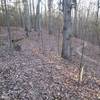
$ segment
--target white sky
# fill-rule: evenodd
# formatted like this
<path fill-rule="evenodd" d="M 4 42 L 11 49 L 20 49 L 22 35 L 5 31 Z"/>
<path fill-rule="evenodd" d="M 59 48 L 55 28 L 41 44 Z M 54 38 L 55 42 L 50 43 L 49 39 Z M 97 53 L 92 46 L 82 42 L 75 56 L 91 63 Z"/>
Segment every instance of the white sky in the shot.
<path fill-rule="evenodd" d="M 80 5 L 85 7 L 89 7 L 88 6 L 90 2 L 95 3 L 96 3 L 97 0 L 80 0 Z M 55 5 L 56 7 L 56 5 L 59 0 L 53 0 L 53 1 Z M 34 0 L 35 6 L 37 5 L 37 1 L 39 0 Z M 15 0 L 8 0 L 6 1 L 13 2 L 17 0 Z M 42 4 L 43 2 L 45 5 L 45 1 L 47 2 L 47 0 L 43 0 L 42 0 Z M 79 0 L 76 1 L 79 2 Z"/>
<path fill-rule="evenodd" d="M 97 0 L 80 0 L 80 4 L 79 8 L 84 10 L 85 11 L 88 9 L 90 2 L 92 3 L 90 9 L 91 7 L 91 11 L 95 10 Z M 54 4 L 53 8 L 57 9 L 57 2 L 60 0 L 53 0 Z M 42 0 L 42 7 L 44 11 L 44 9 L 45 1 L 47 2 L 47 0 L 46 0 Z M 38 0 L 34 0 L 35 6 L 36 8 L 37 2 Z M 13 2 L 17 0 L 8 0 L 9 2 Z M 79 2 L 79 0 L 76 1 Z M 95 7 L 94 4 L 93 3 L 95 3 Z M 43 4 L 44 4 L 44 5 L 43 6 Z"/>
<path fill-rule="evenodd" d="M 84 8 L 84 10 L 87 10 L 91 2 L 91 10 L 94 10 L 95 6 L 96 8 L 97 0 L 80 0 L 80 4 L 79 8 Z M 60 0 L 53 0 L 54 4 L 54 8 L 57 8 L 57 2 Z M 42 0 L 42 1 L 45 5 L 45 1 L 48 1 L 46 0 Z M 39 0 L 34 0 L 36 4 L 36 2 Z M 79 2 L 79 0 L 76 1 Z"/>

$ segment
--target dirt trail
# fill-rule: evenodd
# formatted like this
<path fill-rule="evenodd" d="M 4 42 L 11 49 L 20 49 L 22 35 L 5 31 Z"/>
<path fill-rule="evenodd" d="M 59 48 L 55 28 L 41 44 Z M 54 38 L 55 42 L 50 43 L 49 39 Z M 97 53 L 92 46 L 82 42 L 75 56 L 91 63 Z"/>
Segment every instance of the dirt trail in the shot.
<path fill-rule="evenodd" d="M 100 65 L 100 63 L 97 61 L 89 57 L 90 56 L 83 55 L 83 56 L 85 59 L 98 65 Z M 81 56 L 82 56 L 81 50 L 82 48 L 82 46 L 79 46 L 76 50 L 77 53 Z M 87 47 L 88 43 L 86 42 L 85 41 L 84 47 Z"/>

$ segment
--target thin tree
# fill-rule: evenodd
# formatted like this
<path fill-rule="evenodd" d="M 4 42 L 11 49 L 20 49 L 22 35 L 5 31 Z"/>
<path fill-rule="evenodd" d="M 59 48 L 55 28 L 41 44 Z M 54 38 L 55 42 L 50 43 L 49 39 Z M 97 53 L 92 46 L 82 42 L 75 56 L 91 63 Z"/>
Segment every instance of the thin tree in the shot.
<path fill-rule="evenodd" d="M 47 31 L 47 6 L 46 8 L 47 3 L 46 0 L 45 1 L 45 21 L 44 19 L 45 23 L 45 27 Z"/>
<path fill-rule="evenodd" d="M 88 28 L 87 29 L 87 24 L 86 24 L 86 28 L 83 29 L 83 23 L 82 25 L 83 21 L 81 17 L 82 24 L 81 22 L 81 28 L 82 34 L 84 34 L 86 35 L 81 37 L 82 46 L 82 50 L 80 63 L 79 72 L 79 85 L 83 80 L 84 69 L 85 67 L 83 61 L 84 60 L 85 48 L 85 41 L 84 41 L 86 37 L 87 30 Z M 87 14 L 86 18 L 85 23 L 87 23 L 87 22 L 89 18 L 90 10 L 91 4 L 90 2 L 88 9 L 87 10 Z M 82 39 L 83 37 L 83 41 Z"/>
<path fill-rule="evenodd" d="M 9 19 L 9 15 L 7 7 L 7 0 L 4 0 L 5 12 L 6 21 L 7 31 L 8 29 L 8 34 L 9 46 L 10 50 L 14 49 L 13 48 L 12 40 L 11 36 L 10 23 Z"/>
<path fill-rule="evenodd" d="M 16 31 L 17 31 L 17 27 L 19 24 L 19 20 L 18 16 L 19 18 L 18 14 L 19 16 L 18 8 L 19 2 L 20 4 L 19 0 L 16 0 L 14 3 L 15 10 L 16 14 L 14 15 L 16 27 Z"/>
<path fill-rule="evenodd" d="M 37 5 L 36 10 L 35 23 L 35 31 L 40 31 L 40 4 L 41 0 L 38 0 L 38 1 Z"/>
<path fill-rule="evenodd" d="M 97 6 L 96 17 L 96 22 L 98 25 L 98 20 L 99 12 L 100 4 L 100 0 L 97 0 Z"/>
<path fill-rule="evenodd" d="M 29 8 L 30 12 L 30 19 L 31 23 L 30 21 L 31 30 L 33 26 L 33 22 L 32 13 L 32 2 L 33 1 L 29 0 L 29 6 L 30 10 Z"/>
<path fill-rule="evenodd" d="M 77 8 L 78 10 L 77 5 L 77 0 L 73 0 L 74 8 L 74 35 L 77 36 Z"/>
<path fill-rule="evenodd" d="M 19 10 L 20 22 L 21 27 L 25 27 L 23 26 L 24 22 L 23 24 L 23 19 L 21 7 L 22 0 L 18 0 L 19 2 L 18 10 Z"/>
<path fill-rule="evenodd" d="M 29 33 L 31 29 L 30 25 L 30 21 L 29 10 L 28 0 L 23 0 L 24 10 L 24 22 L 25 26 L 26 36 L 29 37 Z"/>
<path fill-rule="evenodd" d="M 100 36 L 98 30 L 99 26 L 98 17 L 99 19 L 99 14 L 100 4 L 100 0 L 97 0 L 97 5 L 96 18 L 96 26 L 97 28 L 96 29 L 97 39 L 99 47 L 100 49 Z"/>
<path fill-rule="evenodd" d="M 61 5 L 60 7 L 61 2 L 61 0 L 60 1 L 60 2 L 58 2 L 59 11 L 58 16 L 58 20 L 59 20 L 61 21 L 57 23 L 58 25 L 58 34 L 57 38 L 58 36 L 57 42 L 58 54 L 59 55 L 60 54 L 61 56 L 60 51 L 60 34 L 62 29 L 61 25 L 62 27 L 61 19 L 62 15 L 61 17 L 61 7 L 60 9 Z"/>
<path fill-rule="evenodd" d="M 84 51 L 85 47 L 84 46 L 85 44 L 83 40 L 82 41 L 82 53 L 80 62 L 79 71 L 79 83 L 81 83 L 83 79 L 84 67 L 85 67 L 83 63 L 84 55 Z"/>
<path fill-rule="evenodd" d="M 40 33 L 41 43 L 41 47 L 43 48 L 41 48 L 43 52 L 44 55 L 45 53 L 45 48 L 43 38 L 43 36 L 42 27 Z M 42 12 L 43 14 L 42 9 L 42 4 L 41 7 L 41 19 L 40 17 L 41 27 L 42 25 Z"/>
<path fill-rule="evenodd" d="M 34 0 L 32 0 L 32 6 L 33 10 L 32 8 L 33 14 L 33 20 L 32 23 L 33 21 L 33 26 L 35 29 L 35 11 L 34 4 Z"/>
<path fill-rule="evenodd" d="M 64 20 L 63 33 L 63 38 L 62 51 L 62 57 L 66 59 L 67 59 L 71 57 L 71 40 L 72 28 L 71 15 L 71 0 L 63 0 L 62 4 L 63 8 L 62 10 L 63 12 Z"/>
<path fill-rule="evenodd" d="M 1 0 L 1 5 L 2 17 L 2 21 L 1 19 L 2 27 L 5 23 L 5 12 L 4 14 L 5 11 L 4 2 L 5 1 Z"/>
<path fill-rule="evenodd" d="M 48 28 L 49 34 L 53 33 L 52 32 L 52 13 L 51 15 L 52 11 L 53 0 L 48 0 L 48 6 L 49 12 L 48 10 L 49 15 Z"/>

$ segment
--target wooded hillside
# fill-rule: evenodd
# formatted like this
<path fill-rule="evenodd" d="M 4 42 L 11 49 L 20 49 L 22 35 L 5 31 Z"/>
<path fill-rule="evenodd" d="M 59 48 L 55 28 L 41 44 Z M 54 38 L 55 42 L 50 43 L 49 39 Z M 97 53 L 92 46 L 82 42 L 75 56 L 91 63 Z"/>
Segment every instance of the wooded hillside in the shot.
<path fill-rule="evenodd" d="M 0 100 L 100 100 L 100 16 L 99 12 L 100 4 L 100 0 L 0 0 Z"/>

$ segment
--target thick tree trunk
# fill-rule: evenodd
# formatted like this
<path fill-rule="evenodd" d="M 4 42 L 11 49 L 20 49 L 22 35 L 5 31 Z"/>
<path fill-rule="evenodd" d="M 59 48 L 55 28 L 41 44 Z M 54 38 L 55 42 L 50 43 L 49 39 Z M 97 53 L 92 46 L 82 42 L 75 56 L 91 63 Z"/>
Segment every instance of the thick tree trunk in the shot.
<path fill-rule="evenodd" d="M 67 58 L 71 57 L 71 39 L 72 29 L 71 16 L 71 0 L 63 0 L 63 8 L 64 20 L 63 33 L 63 38 L 62 51 L 62 57 L 66 59 L 69 59 Z"/>

